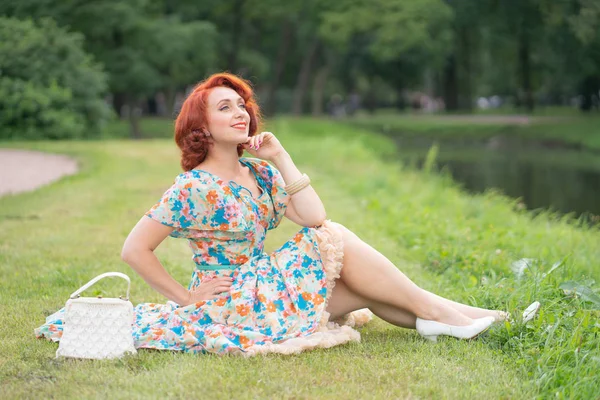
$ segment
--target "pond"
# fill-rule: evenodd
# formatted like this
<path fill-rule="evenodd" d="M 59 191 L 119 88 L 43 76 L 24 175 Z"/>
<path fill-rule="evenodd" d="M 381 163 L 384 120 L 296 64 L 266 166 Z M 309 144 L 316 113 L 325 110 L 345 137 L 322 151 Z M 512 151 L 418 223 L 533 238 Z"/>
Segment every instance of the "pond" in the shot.
<path fill-rule="evenodd" d="M 421 167 L 428 152 L 434 145 L 439 149 L 436 158 L 437 168 L 448 173 L 468 191 L 481 192 L 489 188 L 494 188 L 513 198 L 520 198 L 528 209 L 547 209 L 564 213 L 571 213 L 593 223 L 600 223 L 600 154 L 552 146 L 503 137 L 496 137 L 478 141 L 468 140 L 435 140 L 421 137 L 404 137 L 400 135 L 392 135 L 397 143 L 400 157 L 406 162 Z"/>

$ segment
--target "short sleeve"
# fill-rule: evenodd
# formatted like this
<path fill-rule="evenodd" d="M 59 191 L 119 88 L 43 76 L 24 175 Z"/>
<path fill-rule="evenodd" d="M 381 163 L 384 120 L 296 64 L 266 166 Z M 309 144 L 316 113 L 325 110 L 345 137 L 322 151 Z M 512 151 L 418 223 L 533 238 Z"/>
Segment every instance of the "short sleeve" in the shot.
<path fill-rule="evenodd" d="M 274 229 L 279 225 L 285 213 L 290 200 L 290 197 L 285 190 L 286 183 L 285 183 L 281 174 L 278 170 L 267 162 L 263 160 L 255 159 L 256 167 L 261 177 L 267 186 L 274 210 L 273 217 L 270 219 L 268 229 Z"/>
<path fill-rule="evenodd" d="M 145 215 L 158 222 L 164 225 L 176 228 L 171 234 L 172 237 L 187 237 L 186 232 L 188 229 L 198 227 L 206 210 L 205 203 L 201 194 L 202 188 L 191 180 L 185 179 L 177 179 L 173 185 L 166 191 L 162 197 Z"/>

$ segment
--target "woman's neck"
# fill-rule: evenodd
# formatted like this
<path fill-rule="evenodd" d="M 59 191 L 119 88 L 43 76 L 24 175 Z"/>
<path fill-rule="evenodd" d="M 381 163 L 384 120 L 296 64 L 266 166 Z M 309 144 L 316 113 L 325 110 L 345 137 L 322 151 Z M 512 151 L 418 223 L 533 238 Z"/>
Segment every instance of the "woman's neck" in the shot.
<path fill-rule="evenodd" d="M 204 161 L 201 163 L 200 168 L 226 179 L 230 179 L 232 180 L 242 175 L 243 171 L 243 166 L 239 161 L 239 157 L 237 151 L 237 147 L 232 149 L 229 145 L 226 149 L 213 145 L 209 151 Z"/>

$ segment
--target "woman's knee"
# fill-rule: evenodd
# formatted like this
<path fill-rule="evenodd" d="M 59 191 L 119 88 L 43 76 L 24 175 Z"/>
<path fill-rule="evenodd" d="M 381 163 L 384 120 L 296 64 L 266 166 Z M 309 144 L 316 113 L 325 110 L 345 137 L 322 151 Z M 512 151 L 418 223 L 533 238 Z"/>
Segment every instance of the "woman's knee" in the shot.
<path fill-rule="evenodd" d="M 369 307 L 370 304 L 368 300 L 354 292 L 348 287 L 342 279 L 337 279 L 327 306 L 327 311 L 331 314 L 332 320 L 340 317 L 350 312 L 360 309 Z"/>
<path fill-rule="evenodd" d="M 346 242 L 352 240 L 359 240 L 358 236 L 350 230 L 343 225 L 335 222 L 331 222 L 331 223 L 342 235 L 342 237 L 345 243 Z"/>

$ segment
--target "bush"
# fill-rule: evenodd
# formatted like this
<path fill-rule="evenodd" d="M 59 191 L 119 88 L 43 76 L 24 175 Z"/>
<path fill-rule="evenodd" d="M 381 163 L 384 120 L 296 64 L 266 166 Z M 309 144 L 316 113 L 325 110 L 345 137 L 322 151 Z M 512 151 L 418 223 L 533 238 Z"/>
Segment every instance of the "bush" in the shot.
<path fill-rule="evenodd" d="M 103 125 L 111 116 L 110 108 L 103 99 L 107 86 L 107 78 L 102 70 L 83 49 L 83 36 L 77 33 L 70 33 L 60 27 L 51 19 L 43 19 L 37 25 L 32 22 L 9 18 L 0 18 L 0 139 L 62 139 L 84 137 L 93 137 L 99 134 Z"/>

